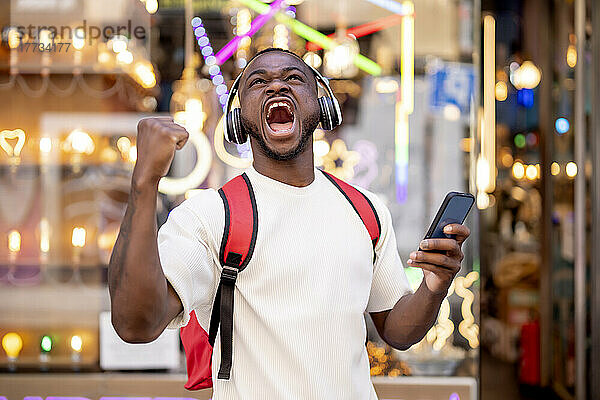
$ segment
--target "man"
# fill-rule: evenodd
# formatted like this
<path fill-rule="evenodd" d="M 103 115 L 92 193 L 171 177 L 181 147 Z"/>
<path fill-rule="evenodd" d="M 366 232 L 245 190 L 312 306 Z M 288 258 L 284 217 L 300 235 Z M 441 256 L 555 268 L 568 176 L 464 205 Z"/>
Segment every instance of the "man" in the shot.
<path fill-rule="evenodd" d="M 230 380 L 215 379 L 220 359 L 219 339 L 215 343 L 213 367 L 214 399 L 361 399 L 377 399 L 370 380 L 368 357 L 365 347 L 366 329 L 363 314 L 369 312 L 381 337 L 394 348 L 406 349 L 420 340 L 434 323 L 441 303 L 462 261 L 461 243 L 469 236 L 469 229 L 461 225 L 448 225 L 445 232 L 455 234 L 457 239 L 430 239 L 419 244 L 422 249 L 443 250 L 444 254 L 418 251 L 411 253 L 409 265 L 423 268 L 424 280 L 416 292 L 411 294 L 398 254 L 389 210 L 373 193 L 361 190 L 372 201 L 381 221 L 381 235 L 373 256 L 373 248 L 365 228 L 350 204 L 313 164 L 312 135 L 319 121 L 317 86 L 313 72 L 296 55 L 280 50 L 270 50 L 258 54 L 247 66 L 240 81 L 239 96 L 243 126 L 248 133 L 255 161 L 247 173 L 254 190 L 260 221 L 252 260 L 238 277 L 235 289 L 233 363 Z M 153 341 L 166 327 L 175 328 L 185 325 L 194 309 L 202 327 L 207 330 L 221 267 L 217 261 L 225 220 L 223 203 L 215 190 L 206 190 L 175 208 L 157 235 L 155 212 L 158 181 L 167 172 L 175 150 L 183 146 L 188 136 L 184 129 L 167 118 L 150 118 L 140 121 L 138 128 L 138 159 L 133 174 L 130 201 L 110 263 L 109 276 L 113 326 L 126 342 L 137 343 Z M 284 102 L 292 114 L 275 116 L 268 109 L 274 102 Z"/>

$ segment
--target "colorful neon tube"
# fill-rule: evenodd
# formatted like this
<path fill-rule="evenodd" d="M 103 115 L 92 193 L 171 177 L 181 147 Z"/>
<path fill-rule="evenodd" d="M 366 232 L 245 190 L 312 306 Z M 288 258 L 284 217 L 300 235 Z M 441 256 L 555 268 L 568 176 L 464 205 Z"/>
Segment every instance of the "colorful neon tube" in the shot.
<path fill-rule="evenodd" d="M 405 15 L 395 14 L 375 20 L 362 25 L 347 29 L 347 36 L 353 36 L 357 38 L 362 37 L 393 26 L 400 24 Z M 309 51 L 316 51 L 321 49 L 322 47 L 317 44 L 309 41 L 306 45 L 306 49 Z M 334 37 L 335 33 L 331 33 L 328 37 Z"/>
<path fill-rule="evenodd" d="M 275 19 L 279 22 L 284 24 L 287 26 L 298 35 L 309 41 L 315 42 L 317 44 L 326 49 L 330 49 L 338 45 L 334 40 L 306 25 L 280 12 L 275 14 Z M 370 74 L 377 76 L 381 74 L 382 69 L 378 64 L 366 57 L 359 54 L 354 57 L 354 64 L 360 69 Z M 261 14 L 268 12 L 269 6 L 257 0 L 240 0 L 241 3 Z"/>
<path fill-rule="evenodd" d="M 284 4 L 284 0 L 275 0 L 267 8 L 266 12 L 263 12 L 252 21 L 249 31 L 243 35 L 238 35 L 230 41 L 216 54 L 217 64 L 221 65 L 233 55 L 239 46 L 241 41 L 245 37 L 249 37 L 255 34 L 275 13 Z"/>
<path fill-rule="evenodd" d="M 405 5 L 392 0 L 366 0 L 369 2 L 396 14 L 402 14 L 406 15 L 411 13 L 406 10 Z"/>

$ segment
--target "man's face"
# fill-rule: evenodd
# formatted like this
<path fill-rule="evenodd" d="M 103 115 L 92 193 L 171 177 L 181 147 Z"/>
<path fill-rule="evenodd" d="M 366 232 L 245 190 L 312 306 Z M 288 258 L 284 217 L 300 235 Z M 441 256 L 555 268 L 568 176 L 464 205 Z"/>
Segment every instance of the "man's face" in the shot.
<path fill-rule="evenodd" d="M 288 160 L 296 157 L 305 150 L 319 121 L 320 112 L 317 96 L 317 88 L 314 74 L 303 62 L 292 55 L 277 51 L 272 51 L 259 56 L 250 63 L 241 79 L 239 94 L 243 127 L 259 145 L 267 157 L 279 160 Z"/>

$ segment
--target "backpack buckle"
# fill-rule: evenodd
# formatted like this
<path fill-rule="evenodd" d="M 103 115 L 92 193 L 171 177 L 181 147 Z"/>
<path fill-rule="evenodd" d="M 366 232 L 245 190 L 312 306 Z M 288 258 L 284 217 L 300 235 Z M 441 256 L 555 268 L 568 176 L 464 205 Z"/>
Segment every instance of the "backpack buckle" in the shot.
<path fill-rule="evenodd" d="M 227 284 L 234 285 L 236 281 L 238 273 L 238 269 L 236 268 L 225 265 L 222 269 L 221 278 L 221 282 Z"/>

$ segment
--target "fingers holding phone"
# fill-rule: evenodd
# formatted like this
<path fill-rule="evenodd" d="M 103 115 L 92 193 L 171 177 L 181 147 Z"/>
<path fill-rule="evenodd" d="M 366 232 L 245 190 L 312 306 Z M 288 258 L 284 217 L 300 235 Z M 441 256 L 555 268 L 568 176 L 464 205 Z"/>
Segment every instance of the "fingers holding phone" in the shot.
<path fill-rule="evenodd" d="M 445 292 L 460 269 L 464 255 L 461 248 L 462 244 L 470 234 L 470 229 L 462 224 L 471 208 L 474 202 L 473 196 L 467 193 L 451 192 L 445 198 L 425 237 L 421 242 L 418 251 L 412 252 L 407 265 L 423 269 L 425 282 L 429 290 L 436 294 Z"/>

